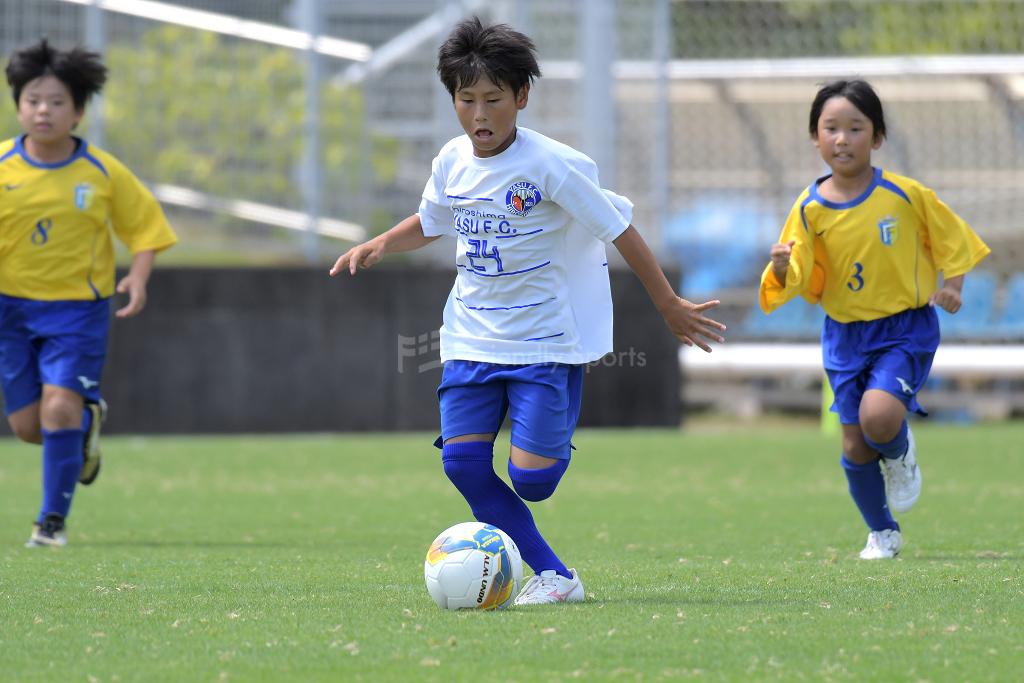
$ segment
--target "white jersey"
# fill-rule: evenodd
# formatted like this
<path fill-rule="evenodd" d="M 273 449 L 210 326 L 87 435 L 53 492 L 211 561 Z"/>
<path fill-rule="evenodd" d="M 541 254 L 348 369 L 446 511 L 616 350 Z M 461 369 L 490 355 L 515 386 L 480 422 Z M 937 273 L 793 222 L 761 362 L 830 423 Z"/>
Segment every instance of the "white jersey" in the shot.
<path fill-rule="evenodd" d="M 434 161 L 418 212 L 425 236 L 450 235 L 457 237 L 456 280 L 445 307 L 441 335 L 441 361 L 457 359 L 508 364 L 558 363 L 579 364 L 596 360 L 612 350 L 612 306 L 605 244 L 617 238 L 632 222 L 632 202 L 600 188 L 595 162 L 576 150 L 521 126 L 513 143 L 503 152 L 490 158 L 475 157 L 470 138 L 464 135 L 447 142 Z"/>

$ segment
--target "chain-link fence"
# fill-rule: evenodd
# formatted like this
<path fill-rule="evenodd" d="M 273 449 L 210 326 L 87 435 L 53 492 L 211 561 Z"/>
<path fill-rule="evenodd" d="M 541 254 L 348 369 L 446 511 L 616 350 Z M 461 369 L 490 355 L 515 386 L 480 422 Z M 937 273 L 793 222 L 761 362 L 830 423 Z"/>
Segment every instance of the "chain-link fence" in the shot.
<path fill-rule="evenodd" d="M 629 0 L 459 0 L 192 0 L 174 3 L 97 0 L 0 0 L 0 46 L 5 54 L 44 35 L 63 46 L 83 42 L 102 49 L 112 73 L 104 99 L 93 108 L 87 131 L 156 189 L 188 236 L 180 252 L 205 262 L 227 262 L 255 252 L 261 260 L 322 259 L 336 255 L 346 244 L 302 231 L 316 213 L 322 232 L 352 238 L 381 231 L 414 210 L 433 156 L 444 141 L 460 132 L 434 70 L 436 48 L 456 20 L 471 13 L 511 24 L 536 39 L 544 73 L 520 122 L 585 151 L 598 161 L 604 183 L 635 200 L 637 224 L 663 257 L 682 263 L 688 295 L 718 294 L 749 303 L 765 254 L 794 198 L 823 168 L 805 130 L 809 104 L 820 82 L 854 74 L 874 82 L 886 106 L 890 134 L 875 163 L 930 185 L 996 248 L 983 281 L 984 336 L 1021 338 L 1014 306 L 1024 254 L 1024 3 L 1011 0 Z M 18 132 L 9 97 L 0 104 L 0 135 Z M 339 39 L 333 43 L 308 41 L 308 34 Z"/>

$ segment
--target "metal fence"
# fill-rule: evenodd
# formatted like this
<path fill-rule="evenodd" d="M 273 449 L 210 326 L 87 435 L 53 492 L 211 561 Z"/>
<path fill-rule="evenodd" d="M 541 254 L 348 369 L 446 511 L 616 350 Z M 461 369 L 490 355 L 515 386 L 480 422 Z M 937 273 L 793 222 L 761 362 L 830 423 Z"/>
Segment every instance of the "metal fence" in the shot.
<path fill-rule="evenodd" d="M 807 112 L 817 85 L 834 77 L 858 75 L 873 81 L 886 104 L 890 133 L 876 163 L 929 184 L 994 246 L 992 318 L 1003 315 L 1024 250 L 1024 3 L 1010 0 L 629 0 L 436 0 L 194 0 L 172 3 L 116 0 L 0 0 L 0 48 L 5 53 L 45 35 L 62 45 L 84 42 L 103 50 L 112 75 L 103 99 L 91 108 L 87 132 L 153 186 L 188 235 L 182 249 L 205 262 L 230 259 L 241 249 L 263 250 L 265 260 L 324 260 L 346 246 L 324 235 L 353 239 L 381 231 L 415 210 L 433 156 L 444 141 L 460 132 L 434 70 L 437 46 L 457 19 L 472 13 L 511 24 L 536 39 L 544 73 L 520 122 L 589 153 L 602 168 L 602 181 L 637 203 L 636 223 L 663 257 L 681 262 L 691 295 L 726 292 L 749 298 L 766 251 L 793 199 L 823 168 L 805 133 Z M 9 97 L 0 104 L 0 135 L 18 132 Z M 447 251 L 426 250 L 426 257 L 446 258 Z"/>

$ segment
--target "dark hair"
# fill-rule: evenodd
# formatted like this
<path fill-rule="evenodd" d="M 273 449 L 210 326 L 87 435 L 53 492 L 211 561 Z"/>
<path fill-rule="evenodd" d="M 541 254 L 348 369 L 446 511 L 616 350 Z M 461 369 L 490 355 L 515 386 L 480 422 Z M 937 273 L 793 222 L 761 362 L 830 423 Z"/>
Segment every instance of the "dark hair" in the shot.
<path fill-rule="evenodd" d="M 536 57 L 536 47 L 530 38 L 505 24 L 497 24 L 484 27 L 477 16 L 459 22 L 439 49 L 437 71 L 443 84 L 453 98 L 459 89 L 473 85 L 483 75 L 499 86 L 508 85 L 516 95 L 522 88 L 527 87 L 541 74 Z"/>
<path fill-rule="evenodd" d="M 842 97 L 848 100 L 873 123 L 874 138 L 885 137 L 886 129 L 882 104 L 872 86 L 863 80 L 855 79 L 853 80 L 837 80 L 825 85 L 817 92 L 811 107 L 809 123 L 809 130 L 812 137 L 816 137 L 818 124 L 822 110 L 826 102 L 835 97 Z"/>
<path fill-rule="evenodd" d="M 70 92 L 77 110 L 83 110 L 88 99 L 102 89 L 107 77 L 107 69 L 103 64 L 99 54 L 79 47 L 64 51 L 51 47 L 45 38 L 35 44 L 14 52 L 5 68 L 7 81 L 11 87 L 14 100 L 17 106 L 22 91 L 29 82 L 46 75 L 53 75 L 65 85 Z"/>

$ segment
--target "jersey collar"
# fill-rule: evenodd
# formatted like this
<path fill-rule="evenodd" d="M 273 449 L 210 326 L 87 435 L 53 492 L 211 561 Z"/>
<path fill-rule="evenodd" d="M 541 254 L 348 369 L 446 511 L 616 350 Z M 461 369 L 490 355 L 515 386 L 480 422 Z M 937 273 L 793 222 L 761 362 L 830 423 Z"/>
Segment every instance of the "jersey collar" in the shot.
<path fill-rule="evenodd" d="M 818 191 L 819 185 L 833 174 L 828 174 L 817 179 L 810 187 L 810 197 L 815 201 L 828 208 L 835 209 L 848 209 L 857 206 L 866 200 L 874 190 L 882 182 L 882 169 L 874 167 L 872 179 L 869 185 L 861 195 L 847 202 L 833 202 L 822 197 Z"/>
<path fill-rule="evenodd" d="M 47 163 L 34 160 L 27 152 L 24 146 L 24 140 L 27 136 L 23 134 L 17 137 L 15 143 L 15 151 L 32 167 L 43 169 L 56 169 L 64 167 L 72 163 L 79 158 L 86 156 L 87 144 L 85 140 L 76 136 L 72 136 L 76 143 L 75 151 L 67 158 L 59 162 Z"/>

